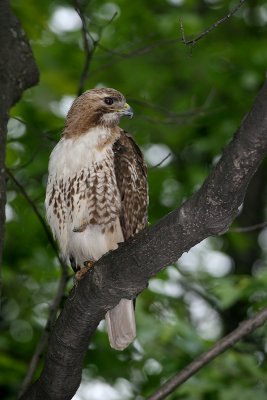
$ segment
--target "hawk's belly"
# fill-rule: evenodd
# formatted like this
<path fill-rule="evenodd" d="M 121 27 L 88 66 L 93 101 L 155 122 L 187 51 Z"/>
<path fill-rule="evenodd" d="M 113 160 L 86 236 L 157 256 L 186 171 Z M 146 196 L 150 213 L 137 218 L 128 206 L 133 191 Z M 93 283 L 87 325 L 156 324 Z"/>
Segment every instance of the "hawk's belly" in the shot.
<path fill-rule="evenodd" d="M 119 246 L 117 244 L 124 241 L 119 219 L 114 222 L 113 230 L 103 231 L 102 227 L 98 225 L 88 225 L 83 232 L 71 232 L 69 236 L 68 249 L 68 256 L 73 258 L 76 262 L 76 265 L 82 267 L 84 262 L 90 260 L 96 261 L 103 255 L 109 251 L 117 248 Z"/>

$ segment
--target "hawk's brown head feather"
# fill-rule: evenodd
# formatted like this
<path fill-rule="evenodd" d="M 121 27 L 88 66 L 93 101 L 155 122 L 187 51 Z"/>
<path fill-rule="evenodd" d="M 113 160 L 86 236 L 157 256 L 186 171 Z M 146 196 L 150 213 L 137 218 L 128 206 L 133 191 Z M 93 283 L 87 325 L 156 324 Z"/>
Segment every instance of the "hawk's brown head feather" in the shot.
<path fill-rule="evenodd" d="M 67 116 L 65 128 L 63 132 L 63 135 L 68 137 L 79 136 L 85 133 L 90 129 L 98 126 L 102 126 L 108 128 L 113 128 L 117 126 L 122 115 L 132 116 L 132 110 L 126 102 L 125 98 L 121 93 L 114 89 L 110 88 L 100 88 L 98 89 L 92 89 L 85 92 L 74 101 L 69 111 Z"/>

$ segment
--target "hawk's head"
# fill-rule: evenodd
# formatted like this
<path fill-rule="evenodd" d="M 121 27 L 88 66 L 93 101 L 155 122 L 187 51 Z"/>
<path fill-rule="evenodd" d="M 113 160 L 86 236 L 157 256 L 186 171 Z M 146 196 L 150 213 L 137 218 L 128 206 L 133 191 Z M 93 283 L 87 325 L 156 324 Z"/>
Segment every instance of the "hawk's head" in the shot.
<path fill-rule="evenodd" d="M 117 126 L 121 116 L 126 116 L 133 117 L 133 112 L 131 108 L 126 102 L 125 98 L 121 93 L 114 89 L 110 88 L 101 88 L 99 89 L 92 89 L 85 92 L 74 101 L 68 113 L 66 121 L 66 125 L 64 133 L 68 135 L 80 135 L 86 132 L 91 128 L 98 126 L 110 128 Z"/>

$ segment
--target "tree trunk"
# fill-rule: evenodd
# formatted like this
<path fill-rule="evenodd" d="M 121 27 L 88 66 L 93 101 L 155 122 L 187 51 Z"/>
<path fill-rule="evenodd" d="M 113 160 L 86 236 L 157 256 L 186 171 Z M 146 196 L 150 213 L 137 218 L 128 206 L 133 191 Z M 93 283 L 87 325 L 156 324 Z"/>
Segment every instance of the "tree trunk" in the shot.
<path fill-rule="evenodd" d="M 11 10 L 8 0 L 1 0 L 0 3 L 0 267 L 2 263 L 2 257 L 4 237 L 5 215 L 6 191 L 5 156 L 7 126 L 9 110 L 20 98 L 24 90 L 38 83 L 39 74 L 34 60 L 31 48 L 20 24 L 18 20 Z"/>

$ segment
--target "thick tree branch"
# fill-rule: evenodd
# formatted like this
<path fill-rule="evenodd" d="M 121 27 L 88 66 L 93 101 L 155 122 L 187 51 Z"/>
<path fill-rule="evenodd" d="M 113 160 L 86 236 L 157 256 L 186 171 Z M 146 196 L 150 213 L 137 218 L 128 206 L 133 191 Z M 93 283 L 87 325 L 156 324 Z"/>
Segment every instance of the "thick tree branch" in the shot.
<path fill-rule="evenodd" d="M 8 0 L 1 0 L 0 3 L 0 265 L 1 265 L 4 236 L 5 214 L 6 192 L 5 155 L 6 134 L 9 109 L 19 100 L 24 90 L 34 85 L 38 82 L 38 71 L 27 39 L 18 20 L 12 12 L 10 8 Z"/>
<path fill-rule="evenodd" d="M 259 94 L 251 111 L 247 116 L 230 144 L 226 148 L 220 160 L 202 186 L 194 195 L 179 208 L 170 213 L 154 225 L 143 231 L 127 242 L 120 245 L 118 249 L 106 255 L 99 260 L 94 267 L 71 293 L 60 316 L 57 321 L 51 336 L 43 372 L 36 382 L 21 399 L 67 400 L 72 398 L 80 383 L 83 360 L 91 337 L 106 312 L 117 304 L 121 298 L 133 298 L 146 287 L 148 279 L 170 264 L 176 261 L 183 253 L 208 236 L 225 232 L 236 215 L 245 195 L 247 186 L 267 151 L 267 81 Z"/>
<path fill-rule="evenodd" d="M 204 366 L 231 347 L 241 339 L 249 334 L 262 325 L 267 321 L 267 308 L 264 309 L 251 318 L 241 323 L 239 327 L 226 336 L 215 344 L 211 349 L 204 353 L 198 358 L 188 365 L 181 371 L 166 382 L 152 395 L 147 400 L 163 400 L 171 393 L 180 386 Z"/>

